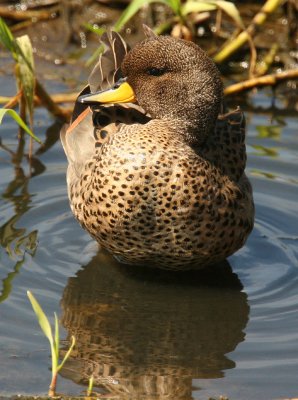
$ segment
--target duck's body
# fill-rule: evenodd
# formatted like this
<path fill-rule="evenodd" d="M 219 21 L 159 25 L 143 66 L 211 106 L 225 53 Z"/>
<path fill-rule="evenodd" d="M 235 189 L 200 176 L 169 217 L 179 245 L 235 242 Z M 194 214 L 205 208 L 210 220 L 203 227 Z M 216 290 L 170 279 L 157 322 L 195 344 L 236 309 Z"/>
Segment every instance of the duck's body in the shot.
<path fill-rule="evenodd" d="M 252 228 L 254 211 L 251 188 L 244 171 L 246 161 L 244 119 L 240 110 L 216 119 L 221 98 L 213 101 L 216 105 L 210 119 L 196 117 L 209 105 L 204 104 L 185 121 L 180 118 L 181 107 L 172 114 L 158 115 L 157 106 L 147 106 L 147 99 L 141 89 L 147 86 L 145 78 L 140 86 L 133 73 L 129 81 L 129 71 L 132 56 L 136 56 L 136 63 L 142 63 L 142 50 L 128 53 L 122 66 L 131 86 L 135 89 L 138 102 L 151 117 L 136 112 L 135 118 L 141 122 L 133 122 L 134 112 L 124 106 L 97 108 L 96 112 L 86 107 L 80 123 L 76 122 L 61 136 L 69 162 L 67 180 L 72 211 L 83 227 L 104 247 L 121 261 L 130 264 L 143 264 L 171 269 L 199 268 L 224 259 L 242 246 Z M 115 113 L 114 119 L 117 123 L 110 123 L 106 116 Z M 165 82 L 160 80 L 157 87 L 162 93 Z M 167 94 L 161 93 L 160 99 L 166 100 Z M 179 41 L 178 46 L 185 46 L 184 41 Z M 163 114 L 168 105 L 162 105 Z M 197 135 L 197 129 L 203 133 Z"/>

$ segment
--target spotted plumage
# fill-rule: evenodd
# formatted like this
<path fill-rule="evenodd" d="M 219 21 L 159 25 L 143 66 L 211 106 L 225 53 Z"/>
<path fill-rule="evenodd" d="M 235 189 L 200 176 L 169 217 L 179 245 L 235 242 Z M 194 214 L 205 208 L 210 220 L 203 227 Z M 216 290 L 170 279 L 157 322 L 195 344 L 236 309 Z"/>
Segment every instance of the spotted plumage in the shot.
<path fill-rule="evenodd" d="M 63 130 L 61 137 L 69 163 L 67 179 L 70 202 L 73 213 L 83 227 L 105 248 L 122 262 L 172 269 L 200 268 L 223 259 L 242 247 L 253 226 L 254 210 L 251 187 L 244 173 L 246 160 L 245 141 L 245 122 L 240 109 L 227 114 L 219 114 L 222 103 L 222 86 L 217 69 L 204 52 L 194 44 L 169 37 L 156 37 L 146 29 L 148 38 L 126 54 L 125 44 L 117 34 L 109 33 L 104 38 L 107 49 L 92 74 L 92 91 L 87 87 L 77 103 L 72 124 Z M 113 98 L 105 104 L 106 93 L 114 95 L 124 82 L 132 87 L 137 104 L 118 102 Z M 103 64 L 111 67 L 111 63 L 103 62 L 108 54 L 110 58 L 117 41 L 117 49 L 122 49 L 122 59 L 114 57 L 113 71 L 103 72 Z M 97 95 L 91 92 L 107 88 L 105 76 L 125 76 L 112 90 L 102 91 Z M 117 64 L 122 61 L 120 70 Z M 94 83 L 97 75 L 98 83 Z"/>

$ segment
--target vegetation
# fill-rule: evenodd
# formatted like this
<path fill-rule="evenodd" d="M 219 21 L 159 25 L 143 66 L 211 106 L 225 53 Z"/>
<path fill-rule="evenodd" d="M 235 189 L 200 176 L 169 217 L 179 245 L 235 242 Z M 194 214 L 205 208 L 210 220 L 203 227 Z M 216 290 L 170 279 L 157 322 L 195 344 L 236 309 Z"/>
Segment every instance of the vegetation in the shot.
<path fill-rule="evenodd" d="M 58 320 L 56 313 L 54 313 L 55 320 L 55 324 L 54 335 L 53 335 L 51 326 L 48 319 L 42 309 L 38 302 L 31 292 L 27 290 L 27 294 L 30 301 L 33 309 L 36 315 L 40 326 L 43 332 L 49 341 L 51 350 L 52 368 L 52 379 L 49 388 L 48 395 L 51 397 L 56 395 L 56 390 L 58 373 L 62 368 L 70 355 L 75 344 L 75 338 L 76 337 L 72 336 L 72 342 L 61 363 L 59 365 L 59 358 L 60 340 Z"/>
<path fill-rule="evenodd" d="M 170 17 L 155 26 L 155 31 L 159 33 L 168 32 L 174 36 L 197 41 L 198 25 L 213 23 L 212 31 L 215 35 L 229 37 L 218 50 L 210 49 L 210 54 L 216 63 L 222 64 L 235 53 L 244 48 L 247 44 L 251 54 L 248 79 L 226 88 L 225 92 L 226 96 L 259 86 L 269 85 L 274 86 L 281 81 L 298 78 L 298 69 L 289 69 L 266 75 L 279 50 L 278 45 L 274 43 L 267 54 L 258 55 L 254 37 L 257 31 L 266 21 L 268 17 L 284 4 L 286 0 L 267 0 L 246 26 L 235 2 L 223 0 L 132 0 L 114 24 L 112 28 L 119 32 L 142 8 L 160 4 L 170 12 Z M 59 107 L 58 103 L 73 103 L 78 93 L 50 95 L 46 92 L 36 77 L 32 47 L 29 37 L 25 35 L 15 39 L 4 20 L 0 18 L 0 44 L 10 52 L 15 62 L 15 73 L 18 91 L 14 98 L 0 98 L 0 103 L 5 104 L 0 114 L 0 123 L 5 114 L 10 115 L 33 138 L 38 140 L 32 133 L 34 109 L 35 105 L 44 105 L 54 116 L 64 119 L 69 119 L 71 110 Z M 18 21 L 17 28 L 21 21 L 21 27 L 27 26 L 34 17 L 35 21 L 47 19 L 54 13 L 59 16 L 59 8 L 56 4 L 53 9 L 20 11 L 0 6 L 0 15 L 9 20 Z M 97 26 L 95 21 L 83 21 L 82 26 L 86 29 L 100 35 L 106 30 L 106 26 Z M 222 29 L 223 13 L 232 23 L 233 27 L 232 31 L 224 35 Z M 99 48 L 89 60 L 89 64 L 96 59 L 101 49 Z M 19 107 L 19 118 L 13 109 L 18 105 Z M 288 0 L 286 4 L 293 7 L 292 0 Z M 30 128 L 24 123 L 28 119 Z"/>
<path fill-rule="evenodd" d="M 271 69 L 274 64 L 279 57 L 280 48 L 278 43 L 273 43 L 266 51 L 258 47 L 255 38 L 258 30 L 265 27 L 271 15 L 278 10 L 294 7 L 292 0 L 266 0 L 252 16 L 250 21 L 246 21 L 238 7 L 236 2 L 224 0 L 132 0 L 111 28 L 120 31 L 129 24 L 136 14 L 146 7 L 150 9 L 157 5 L 161 5 L 171 15 L 153 25 L 157 34 L 166 33 L 189 40 L 199 42 L 199 27 L 205 27 L 216 41 L 216 46 L 210 46 L 210 55 L 218 65 L 227 65 L 227 61 L 241 52 L 241 56 L 249 60 L 248 74 L 244 79 L 229 86 L 225 90 L 225 96 L 231 95 L 260 86 L 269 85 L 274 87 L 281 81 L 298 79 L 298 70 L 283 63 L 281 70 Z M 35 106 L 40 105 L 45 107 L 57 118 L 68 121 L 71 110 L 60 106 L 61 103 L 73 103 L 78 93 L 63 94 L 48 94 L 39 80 L 37 79 L 32 44 L 29 36 L 25 35 L 15 38 L 14 33 L 42 20 L 47 20 L 56 15 L 62 18 L 61 8 L 55 4 L 54 6 L 36 10 L 19 10 L 0 6 L 0 34 L 0 45 L 10 53 L 15 63 L 14 71 L 17 87 L 15 96 L 9 97 L 0 97 L 0 103 L 4 106 L 0 110 L 0 125 L 4 117 L 10 116 L 33 139 L 40 143 L 40 139 L 33 134 Z M 28 291 L 28 296 L 41 328 L 50 343 L 52 366 L 52 377 L 48 396 L 56 396 L 57 375 L 70 355 L 75 344 L 75 337 L 71 338 L 71 344 L 62 361 L 59 364 L 59 354 L 60 342 L 58 321 L 56 313 L 54 333 L 48 319 L 32 293 Z M 4 241 L 7 250 L 10 243 L 8 239 L 19 237 L 16 247 L 16 252 L 21 251 L 20 247 L 26 245 L 31 251 L 35 251 L 37 231 L 33 231 L 27 237 L 21 229 L 13 230 L 16 219 L 12 218 L 7 225 L 6 237 Z M 91 35 L 101 35 L 106 29 L 106 25 L 98 27 L 96 19 L 92 20 L 82 20 L 82 29 Z M 16 265 L 14 272 L 10 273 L 5 280 L 3 294 L 0 298 L 0 302 L 7 298 L 14 275 L 18 273 L 22 262 L 20 259 Z M 89 381 L 87 395 L 92 397 L 94 380 L 92 375 Z M 99 53 L 97 50 L 93 55 L 91 62 L 95 60 Z M 288 18 L 290 14 L 284 11 L 284 15 Z M 16 184 L 14 190 L 20 190 Z M 230 22 L 225 26 L 224 21 Z M 25 138 L 20 134 L 21 140 Z"/>

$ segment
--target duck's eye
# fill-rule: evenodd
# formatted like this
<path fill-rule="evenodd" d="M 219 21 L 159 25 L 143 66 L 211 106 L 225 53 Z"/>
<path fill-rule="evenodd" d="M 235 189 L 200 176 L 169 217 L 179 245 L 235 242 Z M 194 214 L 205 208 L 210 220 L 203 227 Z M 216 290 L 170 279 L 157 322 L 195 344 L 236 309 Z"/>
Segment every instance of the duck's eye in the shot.
<path fill-rule="evenodd" d="M 166 69 L 164 68 L 156 68 L 152 67 L 154 68 L 149 68 L 147 71 L 148 75 L 156 76 L 160 76 L 164 74 L 166 71 Z"/>

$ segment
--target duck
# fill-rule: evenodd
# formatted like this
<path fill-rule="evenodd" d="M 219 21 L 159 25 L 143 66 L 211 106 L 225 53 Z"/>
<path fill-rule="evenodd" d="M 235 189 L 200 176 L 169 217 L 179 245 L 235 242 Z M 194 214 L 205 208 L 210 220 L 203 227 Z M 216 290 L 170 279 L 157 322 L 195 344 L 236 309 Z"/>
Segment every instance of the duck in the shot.
<path fill-rule="evenodd" d="M 251 184 L 246 176 L 245 117 L 240 109 L 229 112 L 224 109 L 223 86 L 218 69 L 204 50 L 194 43 L 164 35 L 158 36 L 149 27 L 144 26 L 145 39 L 137 44 L 130 50 L 120 34 L 109 30 L 101 38 L 104 50 L 90 75 L 88 83 L 77 98 L 70 123 L 61 129 L 61 141 L 68 160 L 67 185 L 71 210 L 80 224 L 100 245 L 121 263 L 180 271 L 192 269 L 200 269 L 223 261 L 243 246 L 253 228 L 254 220 L 254 204 Z"/>

